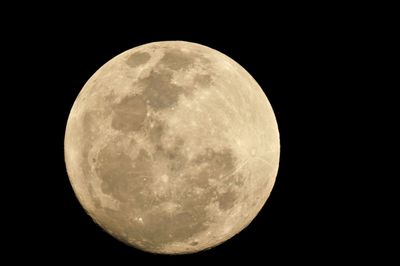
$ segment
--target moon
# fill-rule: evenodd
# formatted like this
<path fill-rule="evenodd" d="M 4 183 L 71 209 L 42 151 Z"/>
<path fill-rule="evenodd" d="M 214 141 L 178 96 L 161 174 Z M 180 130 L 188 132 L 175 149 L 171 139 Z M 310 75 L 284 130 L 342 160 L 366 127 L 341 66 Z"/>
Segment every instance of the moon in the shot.
<path fill-rule="evenodd" d="M 64 143 L 65 161 L 68 175 L 73 189 L 81 205 L 97 224 L 115 238 L 129 245 L 144 251 L 161 254 L 174 254 L 193 253 L 216 246 L 229 239 L 250 224 L 266 202 L 274 185 L 278 169 L 280 149 L 278 126 L 273 110 L 264 92 L 248 72 L 229 57 L 211 48 L 199 44 L 181 41 L 164 41 L 142 45 L 121 53 L 102 66 L 86 83 L 74 102 L 67 121 Z"/>

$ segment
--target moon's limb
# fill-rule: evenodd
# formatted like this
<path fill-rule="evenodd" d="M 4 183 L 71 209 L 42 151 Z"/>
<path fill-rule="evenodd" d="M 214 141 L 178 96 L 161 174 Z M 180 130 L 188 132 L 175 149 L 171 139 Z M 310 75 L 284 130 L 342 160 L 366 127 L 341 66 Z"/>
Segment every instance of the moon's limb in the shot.
<path fill-rule="evenodd" d="M 131 49 L 110 60 L 95 73 L 85 85 L 74 103 L 68 120 L 65 137 L 65 158 L 69 177 L 74 190 L 83 207 L 99 225 L 121 241 L 144 250 L 157 253 L 191 253 L 212 247 L 228 239 L 248 225 L 265 203 L 274 184 L 279 162 L 279 133 L 273 111 L 265 95 L 254 79 L 239 65 L 228 57 L 210 48 L 197 44 L 177 41 L 152 43 Z"/>

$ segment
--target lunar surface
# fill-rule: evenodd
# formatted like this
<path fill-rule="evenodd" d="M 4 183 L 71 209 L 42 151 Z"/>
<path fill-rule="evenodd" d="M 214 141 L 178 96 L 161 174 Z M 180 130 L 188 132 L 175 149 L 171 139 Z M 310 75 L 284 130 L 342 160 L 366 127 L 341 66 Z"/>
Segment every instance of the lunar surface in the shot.
<path fill-rule="evenodd" d="M 65 158 L 68 175 L 75 193 L 83 207 L 96 223 L 111 235 L 129 245 L 148 252 L 166 254 L 192 253 L 218 245 L 238 233 L 254 219 L 270 195 L 277 174 L 280 148 L 278 127 L 272 108 L 266 96 L 255 80 L 237 63 L 222 53 L 202 45 L 180 41 L 167 41 L 146 44 L 121 53 L 102 66 L 87 82 L 76 99 L 70 112 L 65 133 Z"/>

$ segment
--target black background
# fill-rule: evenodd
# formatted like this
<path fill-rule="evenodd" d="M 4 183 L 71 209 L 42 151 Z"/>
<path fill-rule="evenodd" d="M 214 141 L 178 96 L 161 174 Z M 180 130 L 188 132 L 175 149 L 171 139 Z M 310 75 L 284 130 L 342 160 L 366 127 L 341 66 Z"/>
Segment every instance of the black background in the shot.
<path fill-rule="evenodd" d="M 366 250 L 366 241 L 372 233 L 367 236 L 359 217 L 368 203 L 362 201 L 358 193 L 362 190 L 358 183 L 357 160 L 353 153 L 362 143 L 362 137 L 352 129 L 363 121 L 358 107 L 359 91 L 353 79 L 357 74 L 355 62 L 360 63 L 363 47 L 358 40 L 365 30 L 356 20 L 351 20 L 352 12 L 342 13 L 339 19 L 335 12 L 313 12 L 306 6 L 300 10 L 295 7 L 281 9 L 278 14 L 269 9 L 246 9 L 233 13 L 229 10 L 193 15 L 187 12 L 166 14 L 159 16 L 136 10 L 130 15 L 117 13 L 128 7 L 121 6 L 96 16 L 89 16 L 93 11 L 89 9 L 78 14 L 73 11 L 45 12 L 27 20 L 23 27 L 11 30 L 10 44 L 19 51 L 16 69 L 24 73 L 24 78 L 12 77 L 24 95 L 21 103 L 23 126 L 14 119 L 9 122 L 18 129 L 11 133 L 21 136 L 19 145 L 29 151 L 23 167 L 18 166 L 18 176 L 24 176 L 21 196 L 13 200 L 24 209 L 13 208 L 11 224 L 18 225 L 21 236 L 9 244 L 24 253 L 23 259 L 55 262 L 80 259 L 94 262 L 133 263 L 142 260 L 146 262 L 196 262 L 200 259 L 219 258 L 232 263 L 239 257 L 252 261 L 279 262 L 295 261 L 324 263 L 335 261 L 342 262 L 351 257 L 356 260 L 371 256 Z M 145 43 L 166 40 L 182 40 L 200 43 L 225 53 L 244 67 L 256 80 L 264 90 L 275 112 L 279 127 L 281 142 L 281 155 L 279 171 L 271 196 L 259 214 L 247 228 L 226 242 L 212 249 L 194 254 L 174 256 L 154 255 L 129 247 L 114 239 L 97 226 L 84 211 L 75 197 L 69 182 L 64 163 L 63 145 L 66 122 L 74 100 L 85 83 L 97 69 L 113 57 L 126 50 Z M 18 152 L 10 156 L 19 158 Z"/>

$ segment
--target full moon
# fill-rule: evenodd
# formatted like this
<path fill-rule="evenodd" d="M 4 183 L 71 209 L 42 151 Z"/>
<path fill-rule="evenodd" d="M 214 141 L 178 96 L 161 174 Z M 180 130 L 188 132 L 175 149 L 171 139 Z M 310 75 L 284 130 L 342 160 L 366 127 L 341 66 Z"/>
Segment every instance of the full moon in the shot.
<path fill-rule="evenodd" d="M 72 187 L 81 205 L 97 224 L 115 238 L 129 245 L 148 252 L 164 254 L 193 253 L 219 245 L 244 229 L 260 211 L 270 194 L 278 171 L 280 148 L 278 127 L 273 110 L 263 90 L 246 70 L 227 56 L 213 49 L 199 44 L 181 41 L 165 41 L 145 44 L 123 52 L 104 64 L 86 83 L 74 102 L 67 121 L 64 143 L 65 161 L 68 174 Z"/>

